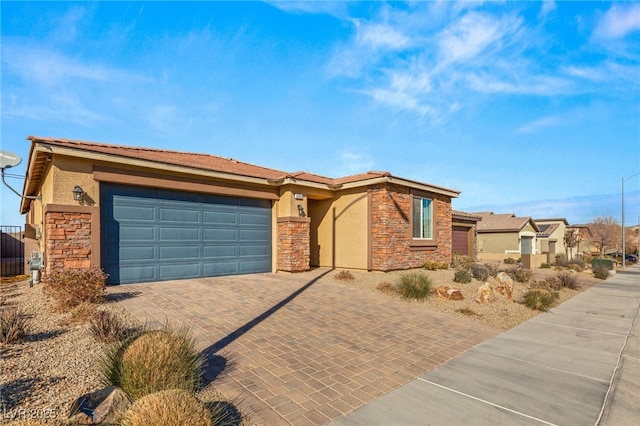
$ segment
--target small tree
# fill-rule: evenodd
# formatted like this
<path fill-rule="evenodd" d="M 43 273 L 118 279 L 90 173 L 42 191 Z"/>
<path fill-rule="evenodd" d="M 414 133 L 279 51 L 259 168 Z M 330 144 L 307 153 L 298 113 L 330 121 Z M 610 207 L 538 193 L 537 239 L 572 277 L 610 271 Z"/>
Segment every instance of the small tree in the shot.
<path fill-rule="evenodd" d="M 612 216 L 599 216 L 591 222 L 588 225 L 591 236 L 591 243 L 596 246 L 600 253 L 600 257 L 602 258 L 606 249 L 616 247 L 621 240 L 621 231 L 620 226 Z"/>
<path fill-rule="evenodd" d="M 578 229 L 568 229 L 565 234 L 564 239 L 565 244 L 568 249 L 569 253 L 569 259 L 573 259 L 573 248 L 579 245 L 581 240 Z"/>

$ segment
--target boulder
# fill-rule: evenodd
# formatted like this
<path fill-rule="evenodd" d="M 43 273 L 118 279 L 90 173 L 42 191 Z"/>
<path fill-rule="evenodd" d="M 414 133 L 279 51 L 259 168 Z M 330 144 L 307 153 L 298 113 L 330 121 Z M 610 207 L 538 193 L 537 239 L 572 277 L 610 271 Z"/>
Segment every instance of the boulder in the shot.
<path fill-rule="evenodd" d="M 508 274 L 504 272 L 500 272 L 496 277 L 497 284 L 494 289 L 501 294 L 507 297 L 510 301 L 514 302 L 513 296 L 513 292 L 515 285 L 514 281 Z"/>
<path fill-rule="evenodd" d="M 478 291 L 475 299 L 474 300 L 479 303 L 484 303 L 492 301 L 494 298 L 494 293 L 493 288 L 488 284 L 490 283 L 486 283 L 484 284 L 478 288 Z"/>
<path fill-rule="evenodd" d="M 116 424 L 118 420 L 130 406 L 131 403 L 126 395 L 119 387 L 114 386 L 111 386 L 83 395 L 74 402 L 71 407 L 69 417 L 69 422 L 73 424 Z"/>
<path fill-rule="evenodd" d="M 446 300 L 463 300 L 464 298 L 460 290 L 455 288 L 451 288 L 447 286 L 442 285 L 435 288 L 438 298 Z"/>

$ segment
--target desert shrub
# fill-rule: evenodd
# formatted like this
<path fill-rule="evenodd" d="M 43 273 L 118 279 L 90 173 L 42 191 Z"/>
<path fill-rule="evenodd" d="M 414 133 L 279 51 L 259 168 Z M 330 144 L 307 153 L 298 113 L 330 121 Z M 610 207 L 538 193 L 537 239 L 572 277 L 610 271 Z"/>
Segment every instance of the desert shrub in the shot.
<path fill-rule="evenodd" d="M 96 340 L 103 343 L 110 343 L 122 340 L 126 337 L 126 332 L 127 330 L 124 321 L 117 315 L 108 311 L 96 311 L 89 321 L 89 331 Z"/>
<path fill-rule="evenodd" d="M 392 284 L 389 282 L 386 281 L 379 283 L 376 287 L 377 290 L 382 292 L 385 293 L 395 293 L 396 291 L 396 287 Z"/>
<path fill-rule="evenodd" d="M 401 296 L 408 299 L 423 299 L 427 297 L 431 291 L 432 283 L 428 276 L 417 272 L 412 272 L 408 273 L 405 273 L 401 275 L 397 284 L 396 285 L 396 289 Z"/>
<path fill-rule="evenodd" d="M 424 263 L 424 268 L 428 270 L 432 270 L 433 271 L 443 269 L 445 270 L 449 268 L 449 267 L 448 263 L 444 262 L 434 262 L 428 261 Z"/>
<path fill-rule="evenodd" d="M 512 258 L 506 258 L 503 260 L 504 264 L 510 265 L 514 265 L 517 264 L 517 260 Z"/>
<path fill-rule="evenodd" d="M 203 359 L 196 349 L 195 342 L 189 331 L 185 328 L 176 329 L 166 325 L 162 330 L 145 330 L 125 339 L 121 344 L 112 346 L 107 351 L 102 361 L 102 380 L 105 385 L 118 385 L 133 400 L 155 392 L 171 389 L 182 389 L 192 392 L 199 386 L 201 380 Z"/>
<path fill-rule="evenodd" d="M 204 426 L 213 425 L 211 414 L 205 405 L 194 396 L 187 391 L 182 389 L 171 389 L 150 394 L 143 397 L 134 402 L 131 406 L 124 414 L 119 423 L 123 426 L 179 426 L 183 425 Z"/>
<path fill-rule="evenodd" d="M 227 401 L 219 401 L 221 400 L 204 403 L 210 413 L 213 425 L 218 426 L 238 426 L 242 424 L 243 417 L 234 404 Z"/>
<path fill-rule="evenodd" d="M 458 269 L 454 275 L 454 282 L 459 283 L 469 283 L 471 282 L 473 277 L 471 271 L 468 269 Z"/>
<path fill-rule="evenodd" d="M 485 262 L 484 266 L 487 270 L 490 276 L 495 278 L 498 274 L 500 271 L 499 265 L 496 264 L 486 263 Z"/>
<path fill-rule="evenodd" d="M 350 271 L 346 270 L 342 270 L 335 275 L 335 278 L 341 280 L 353 280 L 354 278 L 353 274 Z"/>
<path fill-rule="evenodd" d="M 573 260 L 568 263 L 568 268 L 577 272 L 581 272 L 584 271 L 585 267 L 584 263 L 581 261 L 577 260 Z"/>
<path fill-rule="evenodd" d="M 540 268 L 543 269 L 550 269 L 551 267 L 551 265 L 550 264 L 545 262 L 546 263 L 541 263 Z"/>
<path fill-rule="evenodd" d="M 12 306 L 4 307 L 0 310 L 0 342 L 3 346 L 12 343 L 23 340 L 27 334 L 29 329 L 29 321 L 27 317 L 20 308 Z"/>
<path fill-rule="evenodd" d="M 454 253 L 453 252 L 451 266 L 456 269 L 469 269 L 471 264 L 475 263 L 474 259 L 472 257 L 465 255 Z"/>
<path fill-rule="evenodd" d="M 535 281 L 528 286 L 532 289 L 558 290 L 563 287 L 562 283 L 555 277 L 547 277 L 542 281 Z"/>
<path fill-rule="evenodd" d="M 488 280 L 489 276 L 489 272 L 487 268 L 483 265 L 475 263 L 471 265 L 470 270 L 474 279 L 484 282 Z"/>
<path fill-rule="evenodd" d="M 554 305 L 556 301 L 559 297 L 559 293 L 541 289 L 531 289 L 526 292 L 523 297 L 523 304 L 531 309 L 542 311 L 546 311 Z"/>
<path fill-rule="evenodd" d="M 602 266 L 595 266 L 592 271 L 594 277 L 600 279 L 607 279 L 609 276 L 609 271 L 606 267 Z"/>
<path fill-rule="evenodd" d="M 90 269 L 57 269 L 47 273 L 43 279 L 45 293 L 54 299 L 59 308 L 63 310 L 67 310 L 85 302 L 92 303 L 98 303 L 103 301 L 105 292 L 105 285 L 107 276 L 100 268 L 92 268 Z"/>
<path fill-rule="evenodd" d="M 86 323 L 94 316 L 97 311 L 96 305 L 92 303 L 87 302 L 83 302 L 76 306 L 71 309 L 71 313 L 69 317 L 66 322 L 71 325 L 73 324 Z"/>
<path fill-rule="evenodd" d="M 568 260 L 566 256 L 562 254 L 558 254 L 560 255 L 556 255 L 555 258 L 554 266 L 559 267 L 567 267 L 568 265 Z"/>
<path fill-rule="evenodd" d="M 531 280 L 533 275 L 532 271 L 523 267 L 519 266 L 512 266 L 507 270 L 507 274 L 514 280 L 521 283 L 526 283 Z"/>
<path fill-rule="evenodd" d="M 575 290 L 579 288 L 579 282 L 578 277 L 575 273 L 568 271 L 560 271 L 555 274 L 557 279 L 563 287 Z"/>

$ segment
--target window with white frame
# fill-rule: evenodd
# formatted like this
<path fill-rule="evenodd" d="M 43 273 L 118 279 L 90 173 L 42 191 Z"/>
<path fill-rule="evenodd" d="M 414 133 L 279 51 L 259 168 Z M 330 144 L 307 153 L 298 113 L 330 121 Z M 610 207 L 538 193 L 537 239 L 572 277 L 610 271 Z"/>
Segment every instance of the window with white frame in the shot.
<path fill-rule="evenodd" d="M 432 200 L 427 198 L 417 197 L 413 197 L 413 239 L 433 239 L 432 219 L 433 217 Z"/>

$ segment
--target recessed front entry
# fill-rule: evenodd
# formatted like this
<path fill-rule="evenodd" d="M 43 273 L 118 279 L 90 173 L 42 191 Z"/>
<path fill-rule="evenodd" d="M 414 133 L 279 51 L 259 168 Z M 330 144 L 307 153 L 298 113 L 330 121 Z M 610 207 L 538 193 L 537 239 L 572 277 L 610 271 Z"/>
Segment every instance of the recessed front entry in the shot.
<path fill-rule="evenodd" d="M 142 187 L 108 184 L 102 184 L 101 189 L 101 264 L 108 276 L 108 284 L 132 283 L 239 274 L 271 272 L 271 202 L 267 200 L 220 196 Z"/>

